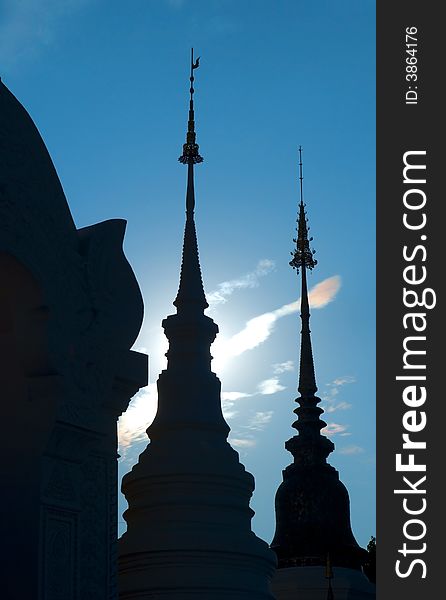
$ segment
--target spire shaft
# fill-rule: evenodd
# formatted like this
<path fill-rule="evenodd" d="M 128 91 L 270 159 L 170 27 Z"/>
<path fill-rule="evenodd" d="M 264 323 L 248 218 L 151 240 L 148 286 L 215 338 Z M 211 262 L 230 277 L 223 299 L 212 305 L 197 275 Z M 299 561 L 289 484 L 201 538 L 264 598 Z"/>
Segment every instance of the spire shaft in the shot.
<path fill-rule="evenodd" d="M 302 397 L 313 397 L 317 390 L 315 378 L 311 339 L 309 322 L 310 318 L 307 284 L 306 269 L 304 264 L 301 270 L 302 293 L 301 296 L 301 323 L 302 321 L 301 338 L 300 370 L 298 390 Z"/>
<path fill-rule="evenodd" d="M 300 370 L 298 390 L 303 398 L 313 398 L 317 390 L 315 378 L 311 339 L 309 322 L 310 316 L 306 272 L 308 267 L 311 271 L 317 263 L 313 256 L 314 252 L 310 248 L 309 243 L 312 238 L 308 239 L 308 232 L 307 221 L 303 199 L 303 183 L 302 150 L 301 145 L 299 148 L 299 165 L 300 197 L 298 223 L 298 236 L 296 240 L 296 247 L 290 265 L 294 268 L 301 269 L 301 319 L 302 323 L 301 336 Z"/>
<path fill-rule="evenodd" d="M 194 177 L 194 165 L 191 161 L 188 164 L 188 177 L 187 181 L 186 202 L 186 214 L 188 218 L 193 218 L 193 215 L 195 207 Z"/>
<path fill-rule="evenodd" d="M 302 153 L 302 148 L 303 147 L 299 146 L 299 170 L 300 190 L 300 204 L 303 204 L 303 174 Z"/>
<path fill-rule="evenodd" d="M 193 48 L 191 54 L 190 87 L 190 94 L 188 128 L 186 136 L 186 142 L 183 146 L 183 154 L 177 159 L 188 167 L 186 198 L 186 219 L 179 289 L 174 304 L 179 312 L 188 312 L 203 313 L 204 309 L 208 307 L 204 291 L 199 260 L 198 245 L 194 217 L 195 203 L 194 180 L 194 165 L 203 161 L 198 152 L 199 147 L 196 143 L 193 97 L 194 91 L 194 79 L 193 72 L 199 65 L 199 57 L 194 63 Z"/>

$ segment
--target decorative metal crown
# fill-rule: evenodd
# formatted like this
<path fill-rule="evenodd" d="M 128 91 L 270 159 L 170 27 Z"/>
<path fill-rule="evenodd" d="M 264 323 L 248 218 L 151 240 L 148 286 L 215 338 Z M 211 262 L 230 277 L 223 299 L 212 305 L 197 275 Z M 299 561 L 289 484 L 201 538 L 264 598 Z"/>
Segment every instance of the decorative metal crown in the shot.
<path fill-rule="evenodd" d="M 311 270 L 317 265 L 317 261 L 314 257 L 315 251 L 310 248 L 309 242 L 313 240 L 313 237 L 308 238 L 308 234 L 307 219 L 305 211 L 305 206 L 301 201 L 300 208 L 300 212 L 298 222 L 298 238 L 293 240 L 296 244 L 296 249 L 291 254 L 293 258 L 289 263 L 292 268 L 297 268 L 304 266 Z"/>

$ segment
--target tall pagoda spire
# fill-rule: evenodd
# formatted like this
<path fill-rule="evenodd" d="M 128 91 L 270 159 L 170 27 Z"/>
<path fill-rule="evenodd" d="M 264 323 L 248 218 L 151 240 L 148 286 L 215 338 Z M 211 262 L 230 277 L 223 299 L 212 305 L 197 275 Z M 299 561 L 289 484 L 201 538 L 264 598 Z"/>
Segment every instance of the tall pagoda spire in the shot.
<path fill-rule="evenodd" d="M 302 398 L 313 398 L 317 390 L 315 378 L 311 339 L 309 324 L 310 318 L 307 283 L 307 270 L 311 270 L 316 266 L 317 262 L 314 258 L 315 251 L 311 250 L 309 244 L 312 238 L 308 239 L 308 233 L 307 220 L 303 198 L 302 148 L 299 146 L 299 165 L 300 197 L 298 223 L 298 237 L 294 241 L 296 245 L 290 265 L 299 272 L 299 267 L 301 271 L 301 320 L 302 322 L 301 341 L 300 369 L 298 390 L 301 394 Z"/>
<path fill-rule="evenodd" d="M 190 93 L 188 127 L 182 154 L 178 160 L 182 163 L 187 165 L 188 169 L 186 199 L 186 222 L 184 236 L 183 251 L 179 289 L 174 304 L 177 308 L 179 313 L 185 311 L 197 311 L 202 313 L 204 309 L 208 307 L 204 292 L 200 268 L 196 230 L 194 219 L 195 201 L 194 178 L 194 165 L 203 162 L 203 158 L 199 155 L 199 147 L 196 141 L 194 106 L 194 71 L 199 65 L 199 56 L 194 63 L 193 47 L 191 53 L 190 78 Z"/>
<path fill-rule="evenodd" d="M 269 583 L 275 568 L 275 556 L 266 543 L 255 536 L 251 529 L 251 519 L 254 513 L 248 506 L 254 487 L 254 479 L 239 462 L 238 455 L 227 442 L 229 428 L 222 414 L 220 394 L 221 383 L 212 369 L 210 347 L 218 332 L 218 325 L 203 312 L 207 306 L 200 269 L 195 221 L 194 166 L 202 161 L 196 141 L 194 109 L 194 70 L 198 67 L 199 59 L 194 62 L 193 51 L 191 57 L 188 132 L 179 161 L 187 166 L 186 215 L 179 289 L 175 300 L 176 312 L 163 320 L 162 325 L 169 342 L 167 368 L 161 372 L 158 381 L 158 408 L 154 421 L 147 430 L 151 441 L 130 473 L 123 478 L 122 489 L 130 506 L 124 515 L 129 527 L 120 540 L 120 595 L 127 600 L 161 596 L 166 600 L 189 598 L 200 600 L 274 600 L 269 591 Z"/>
<path fill-rule="evenodd" d="M 348 492 L 339 479 L 339 474 L 327 461 L 327 457 L 334 449 L 334 443 L 320 432 L 327 424 L 319 418 L 323 411 L 318 405 L 321 400 L 316 395 L 317 391 L 310 330 L 310 313 L 307 283 L 307 271 L 312 270 L 317 263 L 310 245 L 312 239 L 308 234 L 309 230 L 303 194 L 302 147 L 299 147 L 299 165 L 300 199 L 298 208 L 297 235 L 290 265 L 300 273 L 301 285 L 301 318 L 300 363 L 298 390 L 300 395 L 295 401 L 300 405 L 294 411 L 298 418 L 292 425 L 299 433 L 286 442 L 285 447 L 293 456 L 294 460 L 283 472 L 283 480 L 276 493 L 276 532 L 271 546 L 277 554 L 279 568 L 286 567 L 325 565 L 328 553 L 334 566 L 338 566 L 359 569 L 367 554 L 357 543 L 351 530 Z"/>
<path fill-rule="evenodd" d="M 314 239 L 308 236 L 309 227 L 303 197 L 303 178 L 302 149 L 299 145 L 299 168 L 300 198 L 297 225 L 297 239 L 293 240 L 296 245 L 289 264 L 301 274 L 301 337 L 299 378 L 298 389 L 300 396 L 296 401 L 300 406 L 294 411 L 299 418 L 292 425 L 300 434 L 298 438 L 293 438 L 287 442 L 286 448 L 295 455 L 295 460 L 300 461 L 304 459 L 309 464 L 318 464 L 325 460 L 334 447 L 332 442 L 320 434 L 320 430 L 327 424 L 319 418 L 324 411 L 316 405 L 321 401 L 316 395 L 317 389 L 312 348 L 310 325 L 310 316 L 307 281 L 307 270 L 311 270 L 318 264 L 314 257 L 315 251 L 310 248 L 310 242 Z M 301 447 L 304 442 L 306 449 L 305 454 L 299 451 L 295 454 L 293 450 L 297 444 L 296 450 Z"/>

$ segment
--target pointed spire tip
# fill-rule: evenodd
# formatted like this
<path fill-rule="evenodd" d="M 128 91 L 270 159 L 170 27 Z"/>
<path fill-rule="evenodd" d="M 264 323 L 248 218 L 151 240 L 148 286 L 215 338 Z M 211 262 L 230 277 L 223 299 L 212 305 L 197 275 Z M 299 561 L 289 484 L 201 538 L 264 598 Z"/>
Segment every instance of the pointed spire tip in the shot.
<path fill-rule="evenodd" d="M 191 47 L 190 80 L 190 94 L 189 109 L 188 128 L 186 136 L 186 142 L 183 146 L 183 154 L 177 159 L 183 164 L 197 164 L 203 162 L 203 158 L 199 155 L 199 147 L 196 141 L 194 109 L 194 103 L 193 96 L 195 92 L 194 85 L 194 70 L 199 67 L 199 63 L 200 57 L 198 57 L 194 63 L 194 51 Z"/>
<path fill-rule="evenodd" d="M 302 152 L 302 146 L 299 146 L 299 170 L 300 192 L 300 197 L 298 221 L 298 237 L 295 239 L 296 247 L 293 253 L 292 252 L 293 257 L 289 264 L 294 268 L 299 269 L 299 267 L 305 268 L 312 270 L 317 263 L 313 256 L 315 252 L 310 247 L 308 234 L 309 228 L 307 224 L 308 220 L 306 214 L 305 205 L 303 201 L 303 175 Z"/>

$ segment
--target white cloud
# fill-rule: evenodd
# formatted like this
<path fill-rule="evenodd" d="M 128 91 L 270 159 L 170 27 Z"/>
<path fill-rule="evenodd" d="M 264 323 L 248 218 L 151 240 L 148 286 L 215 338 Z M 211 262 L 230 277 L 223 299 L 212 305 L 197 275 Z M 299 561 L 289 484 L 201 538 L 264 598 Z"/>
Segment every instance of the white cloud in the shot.
<path fill-rule="evenodd" d="M 251 393 L 236 391 L 221 391 L 222 409 L 225 419 L 230 419 L 237 415 L 238 411 L 234 410 L 235 403 L 241 399 L 254 397 L 258 395 L 271 395 L 286 389 L 285 387 L 280 384 L 278 377 L 274 377 L 261 381 L 256 387 L 256 391 Z M 257 412 L 250 422 L 248 427 L 258 429 L 261 423 L 269 421 L 274 411 L 268 411 L 266 412 Z M 292 369 L 293 365 L 291 360 L 286 362 L 273 365 L 274 373 L 280 373 Z"/>
<path fill-rule="evenodd" d="M 230 421 L 231 420 L 237 416 L 239 411 L 235 410 L 233 410 L 233 403 L 222 403 L 222 412 L 223 416 L 226 421 Z"/>
<path fill-rule="evenodd" d="M 281 373 L 294 370 L 294 362 L 290 360 L 282 363 L 277 363 L 273 365 L 273 370 L 274 374 L 281 374 Z"/>
<path fill-rule="evenodd" d="M 233 356 L 237 356 L 256 347 L 268 339 L 271 334 L 277 319 L 274 313 L 265 313 L 249 320 L 241 331 L 236 334 L 228 341 L 227 346 L 231 355 Z"/>
<path fill-rule="evenodd" d="M 335 298 L 341 286 L 341 278 L 337 275 L 336 275 L 322 281 L 316 285 L 309 291 L 308 296 L 310 308 L 323 308 Z M 300 310 L 301 299 L 300 298 L 296 301 L 285 305 L 275 310 L 273 314 L 278 318 L 294 313 Z"/>
<path fill-rule="evenodd" d="M 326 385 L 326 390 L 322 394 L 322 399 L 324 403 L 323 410 L 328 413 L 332 413 L 338 410 L 348 410 L 352 405 L 347 402 L 338 400 L 338 396 L 343 385 L 354 383 L 356 379 L 352 376 L 348 375 L 348 376 L 339 377 Z"/>
<path fill-rule="evenodd" d="M 364 452 L 364 449 L 359 446 L 354 445 L 350 446 L 347 446 L 342 448 L 338 450 L 339 453 L 345 455 L 356 455 Z"/>
<path fill-rule="evenodd" d="M 341 280 L 337 275 L 324 280 L 312 288 L 309 293 L 309 303 L 311 308 L 322 308 L 334 300 L 341 286 Z"/>
<path fill-rule="evenodd" d="M 239 399 L 248 397 L 252 396 L 252 394 L 241 392 L 233 391 L 235 392 L 221 392 L 221 399 L 224 401 L 235 401 Z"/>
<path fill-rule="evenodd" d="M 349 403 L 343 401 L 338 403 L 329 405 L 324 409 L 326 413 L 332 413 L 338 410 L 345 410 L 350 409 L 352 405 Z"/>
<path fill-rule="evenodd" d="M 270 421 L 273 415 L 273 411 L 258 411 L 249 419 L 248 424 L 243 426 L 244 431 L 248 430 L 254 432 L 263 430 Z M 243 433 L 237 432 L 233 434 L 237 437 L 229 437 L 229 443 L 235 447 L 246 448 L 254 447 L 257 442 L 252 433 L 245 435 Z"/>
<path fill-rule="evenodd" d="M 237 416 L 239 411 L 235 410 L 234 406 L 236 401 L 243 398 L 251 397 L 253 395 L 248 393 L 235 391 L 231 392 L 226 392 L 222 391 L 221 394 L 221 401 L 222 411 L 223 415 L 226 420 L 230 420 Z"/>
<path fill-rule="evenodd" d="M 120 455 L 124 458 L 128 450 L 133 443 L 143 440 L 148 440 L 146 432 L 147 427 L 151 424 L 155 416 L 157 408 L 157 391 L 156 384 L 152 383 L 138 392 L 132 400 L 126 412 L 118 419 L 118 443 Z"/>
<path fill-rule="evenodd" d="M 256 441 L 254 439 L 238 438 L 229 438 L 229 443 L 233 446 L 242 448 L 246 448 L 253 447 L 256 445 Z"/>
<path fill-rule="evenodd" d="M 273 411 L 259 411 L 254 414 L 251 418 L 248 423 L 245 427 L 252 430 L 256 430 L 260 431 L 264 429 L 265 427 L 270 421 L 274 413 Z"/>
<path fill-rule="evenodd" d="M 343 435 L 347 428 L 347 426 L 332 422 L 333 423 L 328 423 L 326 427 L 321 430 L 322 435 L 332 436 L 338 434 L 339 434 Z"/>
<path fill-rule="evenodd" d="M 357 380 L 352 376 L 345 376 L 336 379 L 330 384 L 327 385 L 337 386 L 341 386 L 345 384 L 353 383 Z"/>
<path fill-rule="evenodd" d="M 229 296 L 231 296 L 235 290 L 241 289 L 254 288 L 259 285 L 259 279 L 269 273 L 274 269 L 275 265 L 273 261 L 268 259 L 261 259 L 258 263 L 254 271 L 248 273 L 238 278 L 220 283 L 215 291 L 206 294 L 207 300 L 211 308 L 215 307 L 216 305 L 226 303 Z"/>
<path fill-rule="evenodd" d="M 232 401 L 226 400 L 222 398 L 221 405 L 223 416 L 226 420 L 230 420 L 235 417 L 238 413 L 238 411 L 234 409 L 234 402 Z"/>
<path fill-rule="evenodd" d="M 271 395 L 286 389 L 283 385 L 280 384 L 278 378 L 274 377 L 273 378 L 267 379 L 262 381 L 257 385 L 258 393 L 265 395 Z"/>
<path fill-rule="evenodd" d="M 246 322 L 245 327 L 231 338 L 213 349 L 213 353 L 219 360 L 219 353 L 223 354 L 227 357 L 237 356 L 260 345 L 268 339 L 273 331 L 276 323 L 278 319 L 287 315 L 297 312 L 300 307 L 300 299 L 294 302 L 283 306 L 275 310 L 255 317 Z M 310 290 L 309 297 L 312 308 L 321 308 L 325 306 L 334 299 L 340 288 L 341 282 L 339 276 L 333 276 L 323 281 Z"/>

